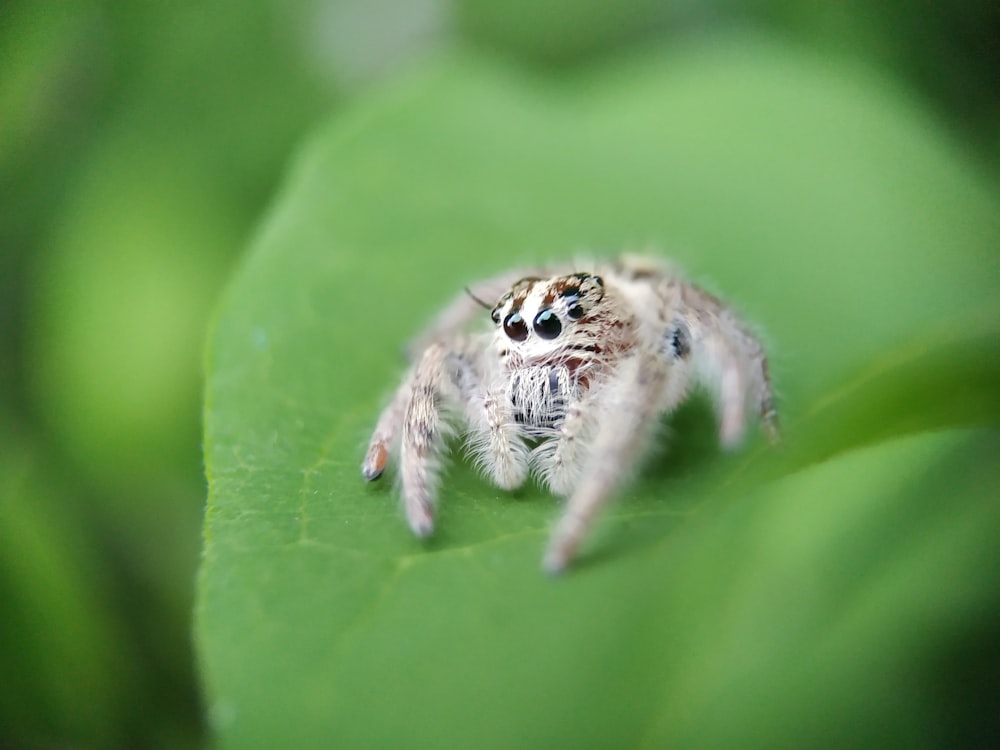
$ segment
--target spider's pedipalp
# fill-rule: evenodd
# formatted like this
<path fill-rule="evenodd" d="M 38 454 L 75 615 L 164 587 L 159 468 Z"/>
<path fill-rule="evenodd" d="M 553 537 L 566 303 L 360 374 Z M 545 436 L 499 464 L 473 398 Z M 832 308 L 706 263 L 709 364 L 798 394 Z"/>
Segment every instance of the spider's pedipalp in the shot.
<path fill-rule="evenodd" d="M 391 454 L 397 443 L 406 408 L 410 398 L 412 370 L 397 390 L 388 406 L 382 412 L 369 443 L 365 458 L 361 467 L 364 478 L 368 481 L 373 481 L 381 477 L 388 463 Z"/>
<path fill-rule="evenodd" d="M 480 419 L 470 418 L 469 444 L 470 452 L 478 468 L 492 480 L 496 486 L 506 490 L 515 490 L 523 484 L 528 475 L 529 452 L 517 423 L 510 415 L 511 410 L 509 402 L 502 391 L 490 391 L 482 398 Z"/>

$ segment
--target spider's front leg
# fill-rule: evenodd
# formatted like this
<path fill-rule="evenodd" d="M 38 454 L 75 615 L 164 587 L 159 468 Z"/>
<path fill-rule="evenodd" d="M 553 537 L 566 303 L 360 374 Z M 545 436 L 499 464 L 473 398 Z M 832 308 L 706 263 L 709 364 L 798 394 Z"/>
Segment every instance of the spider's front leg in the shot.
<path fill-rule="evenodd" d="M 400 476 L 404 508 L 408 522 L 415 535 L 425 539 L 433 530 L 433 512 L 441 466 L 441 459 L 452 431 L 448 418 L 457 406 L 467 406 L 479 390 L 479 379 L 470 359 L 459 347 L 452 348 L 440 343 L 431 346 L 425 351 L 414 372 L 410 396 L 404 415 L 400 459 Z"/>
<path fill-rule="evenodd" d="M 485 392 L 483 382 L 489 369 L 483 355 L 483 341 L 475 337 L 458 337 L 447 343 L 436 343 L 426 349 L 417 365 L 412 369 L 378 420 L 361 471 L 369 481 L 378 478 L 383 472 L 400 431 L 400 479 L 404 509 L 411 529 L 419 537 L 428 537 L 433 530 L 433 512 L 442 460 L 455 418 L 459 413 L 468 424 L 479 460 L 497 485 L 511 490 L 523 482 L 527 472 L 527 451 L 503 400 Z"/>
<path fill-rule="evenodd" d="M 451 429 L 449 418 L 455 407 L 472 396 L 465 392 L 476 388 L 478 380 L 471 364 L 459 348 L 437 343 L 427 348 L 417 365 L 409 373 L 389 404 L 382 413 L 372 436 L 362 468 L 363 475 L 370 481 L 381 477 L 400 430 L 400 474 L 404 509 L 410 529 L 419 537 L 427 537 L 433 530 L 433 510 L 441 461 Z"/>
<path fill-rule="evenodd" d="M 592 446 L 587 455 L 588 463 L 550 539 L 543 561 L 543 569 L 552 574 L 562 572 L 572 560 L 579 545 L 600 511 L 612 497 L 619 484 L 630 476 L 662 412 L 661 408 L 668 372 L 666 363 L 652 355 L 636 355 L 623 363 L 615 379 L 608 383 L 600 401 L 594 401 L 593 406 L 601 411 L 595 420 L 597 429 Z"/>

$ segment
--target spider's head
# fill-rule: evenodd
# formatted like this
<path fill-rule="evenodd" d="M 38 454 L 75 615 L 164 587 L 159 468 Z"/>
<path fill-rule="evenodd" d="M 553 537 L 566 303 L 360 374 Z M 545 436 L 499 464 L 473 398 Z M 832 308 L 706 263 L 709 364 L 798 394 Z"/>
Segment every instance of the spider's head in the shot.
<path fill-rule="evenodd" d="M 604 294 L 604 283 L 601 277 L 585 272 L 543 279 L 535 277 L 520 279 L 498 302 L 491 314 L 504 347 L 518 351 L 523 358 L 542 358 L 567 350 L 596 351 L 589 342 L 593 337 L 595 317 L 599 312 Z"/>

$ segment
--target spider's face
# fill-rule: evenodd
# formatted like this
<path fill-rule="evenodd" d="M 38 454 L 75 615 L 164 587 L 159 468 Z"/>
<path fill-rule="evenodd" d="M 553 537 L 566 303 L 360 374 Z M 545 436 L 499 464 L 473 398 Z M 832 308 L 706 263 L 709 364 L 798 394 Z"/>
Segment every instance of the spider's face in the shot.
<path fill-rule="evenodd" d="M 586 342 L 592 337 L 596 315 L 600 310 L 604 292 L 604 281 L 599 277 L 586 272 L 544 279 L 530 277 L 520 280 L 501 298 L 492 312 L 491 316 L 498 329 L 498 340 L 502 349 L 517 351 L 523 359 L 546 358 L 566 350 L 592 349 Z"/>

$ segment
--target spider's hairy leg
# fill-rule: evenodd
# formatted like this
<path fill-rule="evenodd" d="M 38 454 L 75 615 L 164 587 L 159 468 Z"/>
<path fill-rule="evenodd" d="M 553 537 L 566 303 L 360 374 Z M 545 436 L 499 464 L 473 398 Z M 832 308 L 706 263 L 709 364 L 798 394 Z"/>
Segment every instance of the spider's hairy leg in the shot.
<path fill-rule="evenodd" d="M 393 448 L 397 441 L 400 428 L 410 399 L 414 372 L 410 370 L 395 393 L 392 400 L 381 414 L 371 437 L 366 455 L 361 467 L 364 478 L 369 481 L 377 480 L 383 473 Z"/>
<path fill-rule="evenodd" d="M 429 346 L 414 371 L 410 397 L 404 414 L 400 458 L 400 476 L 404 508 L 411 530 L 419 537 L 427 537 L 433 530 L 433 510 L 443 454 L 452 431 L 448 418 L 455 410 L 455 406 L 464 406 L 467 398 L 462 391 L 473 388 L 478 379 L 470 361 L 461 351 L 460 341 L 451 346 L 440 343 Z"/>
<path fill-rule="evenodd" d="M 706 337 L 700 359 L 703 364 L 702 378 L 714 386 L 716 391 L 714 396 L 719 414 L 719 438 L 722 445 L 727 448 L 735 447 L 741 442 L 746 430 L 746 393 L 748 386 L 744 369 L 737 353 L 728 347 L 726 341 L 713 332 Z"/>
<path fill-rule="evenodd" d="M 707 356 L 703 366 L 708 369 L 708 381 L 718 383 L 716 396 L 720 415 L 720 441 L 726 448 L 738 446 L 746 431 L 748 406 L 760 420 L 765 433 L 769 440 L 776 442 L 779 438 L 778 420 L 764 352 L 759 342 L 740 327 L 725 326 L 709 334 L 710 345 L 703 351 Z"/>
<path fill-rule="evenodd" d="M 748 411 L 752 410 L 755 416 L 759 418 L 766 436 L 774 443 L 779 439 L 778 418 L 763 345 L 736 316 L 733 312 L 702 291 L 689 286 L 687 292 L 690 305 L 687 316 L 694 341 L 693 352 L 698 377 L 708 388 L 716 402 L 720 420 L 720 441 L 724 447 L 731 448 L 739 444 L 746 432 Z"/>
<path fill-rule="evenodd" d="M 780 424 L 769 374 L 767 360 L 761 348 L 758 357 L 755 361 L 758 369 L 759 388 L 759 394 L 757 398 L 757 410 L 766 437 L 773 444 L 779 443 L 781 436 Z"/>
<path fill-rule="evenodd" d="M 572 560 L 579 545 L 601 509 L 608 503 L 620 482 L 631 474 L 631 470 L 641 457 L 662 412 L 663 395 L 669 367 L 655 355 L 635 355 L 622 364 L 619 374 L 609 383 L 600 403 L 599 426 L 590 451 L 588 463 L 550 539 L 543 561 L 543 569 L 552 574 L 562 572 Z"/>

